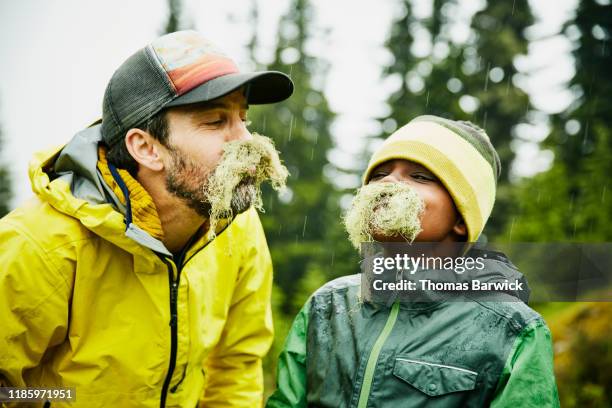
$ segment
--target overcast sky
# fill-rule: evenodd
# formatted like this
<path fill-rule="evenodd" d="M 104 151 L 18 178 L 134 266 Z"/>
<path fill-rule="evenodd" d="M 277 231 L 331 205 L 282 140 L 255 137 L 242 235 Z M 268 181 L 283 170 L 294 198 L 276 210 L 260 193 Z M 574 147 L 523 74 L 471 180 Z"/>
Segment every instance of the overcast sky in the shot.
<path fill-rule="evenodd" d="M 78 131 L 99 117 L 101 112 L 101 101 L 106 84 L 114 71 L 127 57 L 157 36 L 164 24 L 167 11 L 166 0 L 107 0 L 98 2 L 70 0 L 22 0 L 0 2 L 0 122 L 4 140 L 2 158 L 9 166 L 13 178 L 14 206 L 31 195 L 26 166 L 34 152 L 66 142 Z M 385 112 L 384 103 L 390 86 L 381 80 L 381 66 L 388 58 L 383 47 L 393 12 L 392 1 L 314 0 L 318 27 L 330 29 L 325 41 L 315 41 L 311 48 L 316 55 L 327 60 L 330 66 L 325 89 L 331 108 L 339 114 L 332 131 L 340 147 L 331 156 L 334 161 L 349 162 L 361 146 L 360 140 L 377 129 L 373 117 Z M 532 0 L 532 6 L 539 21 L 529 34 L 536 38 L 548 38 L 531 44 L 528 58 L 519 61 L 519 68 L 534 72 L 523 85 L 537 108 L 546 112 L 559 112 L 571 101 L 571 95 L 562 86 L 573 74 L 570 44 L 565 38 L 551 37 L 573 12 L 577 0 Z M 186 1 L 187 13 L 195 28 L 223 48 L 245 69 L 251 68 L 244 47 L 252 32 L 244 7 L 250 3 L 243 0 L 207 1 Z M 258 57 L 268 59 L 275 48 L 278 17 L 286 11 L 288 0 L 258 0 L 260 45 Z M 550 158 L 542 155 L 534 142 L 518 146 L 517 174 L 528 175 L 545 167 Z M 430 0 L 421 0 L 416 12 L 425 15 L 430 12 Z M 478 7 L 478 1 L 465 0 L 465 14 L 473 13 Z"/>

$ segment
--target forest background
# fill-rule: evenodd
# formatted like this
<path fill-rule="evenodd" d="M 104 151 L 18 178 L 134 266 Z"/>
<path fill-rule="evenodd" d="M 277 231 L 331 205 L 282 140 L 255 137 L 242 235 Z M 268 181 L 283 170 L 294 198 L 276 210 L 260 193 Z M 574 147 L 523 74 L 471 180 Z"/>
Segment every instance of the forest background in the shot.
<path fill-rule="evenodd" d="M 265 213 L 261 215 L 274 262 L 275 282 L 273 297 L 276 340 L 265 362 L 267 394 L 273 390 L 276 359 L 294 316 L 310 294 L 329 279 L 358 272 L 358 256 L 350 246 L 340 219 L 358 185 L 369 155 L 385 137 L 417 115 L 430 114 L 475 122 L 488 132 L 502 159 L 502 173 L 498 185 L 497 202 L 484 234 L 493 242 L 612 242 L 612 60 L 609 40 L 612 33 L 612 8 L 609 0 L 579 0 L 572 3 L 564 20 L 553 32 L 538 29 L 537 1 L 384 0 L 391 17 L 386 23 L 384 44 L 376 50 L 364 43 L 363 52 L 380 66 L 377 81 L 382 101 L 373 98 L 368 118 L 355 121 L 339 114 L 330 105 L 330 68 L 350 73 L 356 68 L 329 55 L 343 50 L 320 51 L 335 23 L 323 22 L 317 1 L 285 0 L 272 40 L 261 40 L 261 11 L 270 5 L 266 0 L 240 1 L 241 12 L 221 16 L 244 30 L 227 40 L 240 43 L 249 69 L 274 69 L 290 74 L 295 84 L 295 93 L 286 103 L 250 109 L 251 130 L 273 137 L 291 174 L 287 190 L 280 194 L 264 190 Z M 545 318 L 553 333 L 556 373 L 562 407 L 612 407 L 612 303 L 567 303 L 532 304 Z M 157 4 L 157 34 L 185 28 L 201 29 L 192 3 L 170 0 Z M 0 166 L 0 217 L 19 204 L 14 191 L 25 197 L 24 176 L 5 154 Z M 553 58 L 536 64 L 527 55 L 543 51 L 538 42 L 560 39 L 569 46 L 566 60 Z M 0 100 L 0 114 L 7 105 L 25 112 L 42 107 L 13 100 Z M 547 87 L 555 102 L 545 110 L 533 89 Z M 356 100 L 369 97 L 358 77 L 348 97 Z M 5 142 L 26 137 L 13 125 L 1 135 Z M 553 86 L 537 72 L 546 69 L 561 79 Z M 351 11 L 348 7 L 336 19 L 351 20 Z M 9 39 L 3 36 L 3 48 L 10 51 Z"/>

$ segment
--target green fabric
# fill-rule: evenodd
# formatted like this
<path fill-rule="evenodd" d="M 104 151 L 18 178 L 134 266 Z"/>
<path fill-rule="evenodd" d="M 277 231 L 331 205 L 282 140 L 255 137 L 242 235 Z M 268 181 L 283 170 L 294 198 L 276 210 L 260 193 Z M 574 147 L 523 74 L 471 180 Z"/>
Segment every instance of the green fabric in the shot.
<path fill-rule="evenodd" d="M 296 317 L 280 357 L 278 368 L 277 390 L 268 401 L 267 407 L 299 407 L 312 406 L 342 408 L 361 405 L 372 406 L 485 407 L 491 404 L 495 407 L 559 407 L 553 369 L 550 333 L 541 317 L 518 299 L 510 302 L 486 302 L 476 301 L 401 304 L 392 320 L 390 308 L 365 302 L 360 296 L 360 275 L 341 277 L 330 282 L 316 292 Z M 369 382 L 366 398 L 362 397 Z M 496 261 L 498 268 L 506 264 Z"/>
<path fill-rule="evenodd" d="M 550 331 L 542 321 L 537 321 L 524 329 L 514 342 L 513 348 L 504 366 L 496 394 L 497 395 L 490 406 L 494 408 L 511 407 L 559 407 L 560 405 L 554 375 L 552 362 L 553 358 L 552 344 Z"/>
<path fill-rule="evenodd" d="M 308 324 L 309 308 L 310 303 L 308 301 L 295 318 L 291 328 L 285 341 L 284 348 L 279 357 L 277 372 L 277 389 L 268 400 L 266 404 L 266 408 L 291 407 L 306 407 L 306 336 Z"/>
<path fill-rule="evenodd" d="M 367 405 L 374 372 L 381 349 L 386 341 L 396 321 L 400 306 L 399 302 L 393 303 L 393 305 L 383 329 L 376 341 L 369 356 L 360 393 L 358 408 L 365 408 Z"/>

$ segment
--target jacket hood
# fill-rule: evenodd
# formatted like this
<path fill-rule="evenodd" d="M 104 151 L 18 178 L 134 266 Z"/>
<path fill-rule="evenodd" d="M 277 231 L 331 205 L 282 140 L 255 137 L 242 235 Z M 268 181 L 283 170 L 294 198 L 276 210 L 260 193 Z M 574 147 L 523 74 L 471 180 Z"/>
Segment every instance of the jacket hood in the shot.
<path fill-rule="evenodd" d="M 124 249 L 134 252 L 142 250 L 141 246 L 166 255 L 172 255 L 161 241 L 155 238 L 131 221 L 131 216 L 129 206 L 124 205 L 102 176 L 97 167 L 99 158 L 98 149 L 102 139 L 99 125 L 95 125 L 79 132 L 64 146 L 36 154 L 30 164 L 29 174 L 34 194 L 60 212 L 77 219 L 87 228 L 98 235 Z M 120 179 L 116 182 L 121 183 Z"/>

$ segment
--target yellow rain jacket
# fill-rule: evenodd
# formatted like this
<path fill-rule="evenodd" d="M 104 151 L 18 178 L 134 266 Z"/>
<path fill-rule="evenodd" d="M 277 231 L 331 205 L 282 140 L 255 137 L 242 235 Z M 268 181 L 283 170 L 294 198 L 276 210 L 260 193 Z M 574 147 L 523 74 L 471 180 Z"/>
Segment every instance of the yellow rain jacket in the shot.
<path fill-rule="evenodd" d="M 108 165 L 99 146 L 100 136 L 99 125 L 78 133 L 62 150 L 36 156 L 30 167 L 30 176 L 35 197 L 0 220 L 0 385 L 20 387 L 76 387 L 76 400 L 70 403 L 51 401 L 50 407 L 197 407 L 256 407 L 261 405 L 263 388 L 261 360 L 270 347 L 273 335 L 270 301 L 272 278 L 271 260 L 262 227 L 255 211 L 251 209 L 222 226 L 214 240 L 208 241 L 203 230 L 193 237 L 186 251 L 174 257 L 159 240 L 163 233 L 151 197 L 128 173 Z"/>

